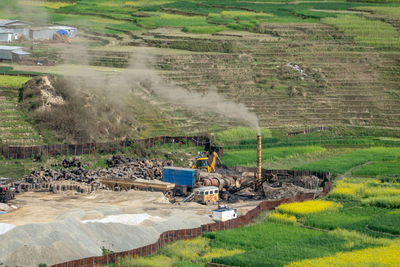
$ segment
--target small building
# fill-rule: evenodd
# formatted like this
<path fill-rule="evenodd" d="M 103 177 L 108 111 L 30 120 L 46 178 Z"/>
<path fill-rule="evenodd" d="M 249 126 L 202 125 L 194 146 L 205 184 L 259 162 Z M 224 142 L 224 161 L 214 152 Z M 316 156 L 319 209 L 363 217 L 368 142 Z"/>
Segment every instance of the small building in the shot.
<path fill-rule="evenodd" d="M 55 31 L 51 29 L 48 28 L 50 27 L 35 27 L 29 29 L 29 39 L 36 40 L 52 40 L 54 35 Z"/>
<path fill-rule="evenodd" d="M 54 34 L 57 33 L 60 35 L 65 35 L 69 38 L 75 38 L 78 36 L 78 32 L 77 28 L 66 26 L 54 26 L 32 27 L 27 23 L 17 20 L 0 20 L 0 31 L 5 32 L 5 31 L 13 33 L 12 39 L 17 40 L 23 37 L 27 39 L 36 40 L 53 40 Z M 5 34 L 4 33 L 0 41 L 8 41 L 8 34 L 5 38 Z"/>
<path fill-rule="evenodd" d="M 0 30 L 0 42 L 11 42 L 15 40 L 15 36 L 13 32 L 6 30 Z"/>
<path fill-rule="evenodd" d="M 27 57 L 29 57 L 30 53 L 23 51 L 23 49 L 22 47 L 14 46 L 0 46 L 0 60 L 19 61 L 24 59 Z"/>
<path fill-rule="evenodd" d="M 19 39 L 22 36 L 26 38 L 29 38 L 29 24 L 23 22 L 18 20 L 0 20 L 0 30 L 12 32 L 15 40 Z"/>

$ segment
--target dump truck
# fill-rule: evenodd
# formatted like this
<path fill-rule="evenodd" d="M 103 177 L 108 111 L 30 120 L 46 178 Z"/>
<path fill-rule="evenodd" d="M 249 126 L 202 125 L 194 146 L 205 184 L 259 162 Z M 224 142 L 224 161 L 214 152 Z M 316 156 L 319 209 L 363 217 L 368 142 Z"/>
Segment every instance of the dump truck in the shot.
<path fill-rule="evenodd" d="M 8 178 L 1 177 L 0 180 L 0 203 L 6 203 L 10 200 L 14 199 L 15 191 L 15 190 L 10 184 L 10 179 Z"/>

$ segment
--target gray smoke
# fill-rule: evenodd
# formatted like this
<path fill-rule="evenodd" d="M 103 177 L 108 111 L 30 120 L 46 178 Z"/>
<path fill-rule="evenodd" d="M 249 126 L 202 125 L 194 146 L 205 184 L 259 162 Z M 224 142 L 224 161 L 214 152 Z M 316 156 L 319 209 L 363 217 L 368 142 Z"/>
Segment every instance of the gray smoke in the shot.
<path fill-rule="evenodd" d="M 250 112 L 244 104 L 235 102 L 218 93 L 216 87 L 210 87 L 206 95 L 201 94 L 197 92 L 189 91 L 176 85 L 172 82 L 165 82 L 156 71 L 149 66 L 153 59 L 150 55 L 142 54 L 137 54 L 132 57 L 127 77 L 129 81 L 134 81 L 146 84 L 149 89 L 162 99 L 172 104 L 181 105 L 190 110 L 205 110 L 212 113 L 217 114 L 225 118 L 236 120 L 256 129 L 258 134 L 260 134 L 260 130 L 257 117 L 255 113 Z"/>

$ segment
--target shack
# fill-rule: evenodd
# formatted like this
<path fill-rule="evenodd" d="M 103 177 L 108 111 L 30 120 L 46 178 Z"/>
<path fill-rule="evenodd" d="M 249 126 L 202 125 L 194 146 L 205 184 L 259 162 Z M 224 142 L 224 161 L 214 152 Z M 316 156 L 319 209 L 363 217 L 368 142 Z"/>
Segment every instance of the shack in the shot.
<path fill-rule="evenodd" d="M 5 30 L 0 30 L 0 42 L 11 42 L 15 40 L 15 36 L 11 31 Z"/>
<path fill-rule="evenodd" d="M 36 40 L 52 40 L 55 31 L 51 29 L 48 28 L 50 27 L 34 27 L 29 29 L 29 39 Z"/>
<path fill-rule="evenodd" d="M 29 57 L 30 53 L 23 51 L 23 49 L 22 47 L 14 46 L 0 46 L 0 61 L 6 60 L 11 61 L 19 61 Z"/>
<path fill-rule="evenodd" d="M 11 32 L 13 35 L 13 39 L 17 40 L 18 39 L 22 36 L 26 38 L 29 38 L 29 24 L 23 22 L 18 20 L 0 20 L 0 30 L 5 31 Z"/>
<path fill-rule="evenodd" d="M 36 40 L 53 40 L 55 33 L 68 36 L 68 38 L 75 38 L 78 36 L 78 32 L 77 28 L 66 26 L 52 26 L 32 27 L 28 24 L 24 22 L 17 20 L 0 20 L 0 31 L 5 32 L 12 33 L 11 37 L 11 41 L 17 40 L 23 37 L 27 39 Z M 0 38 L 0 42 L 10 42 L 8 37 L 4 32 Z"/>

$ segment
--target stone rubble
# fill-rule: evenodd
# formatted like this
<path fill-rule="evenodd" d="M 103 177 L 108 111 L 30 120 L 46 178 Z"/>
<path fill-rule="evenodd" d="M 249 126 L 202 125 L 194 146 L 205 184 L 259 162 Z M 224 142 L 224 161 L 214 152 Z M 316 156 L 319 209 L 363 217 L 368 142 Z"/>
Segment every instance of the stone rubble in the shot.
<path fill-rule="evenodd" d="M 107 160 L 108 168 L 96 170 L 90 170 L 84 169 L 82 164 L 75 159 L 71 160 L 66 159 L 60 164 L 53 165 L 53 167 L 59 166 L 63 168 L 55 169 L 49 169 L 42 167 L 38 170 L 31 171 L 31 174 L 24 176 L 21 182 L 15 183 L 21 191 L 44 191 L 55 192 L 73 190 L 82 193 L 88 193 L 106 188 L 100 182 L 100 178 L 116 179 L 120 178 L 129 179 L 161 180 L 162 176 L 162 168 L 165 166 L 173 166 L 173 161 L 167 161 L 139 159 L 134 159 L 121 156 L 113 156 L 112 160 Z"/>

